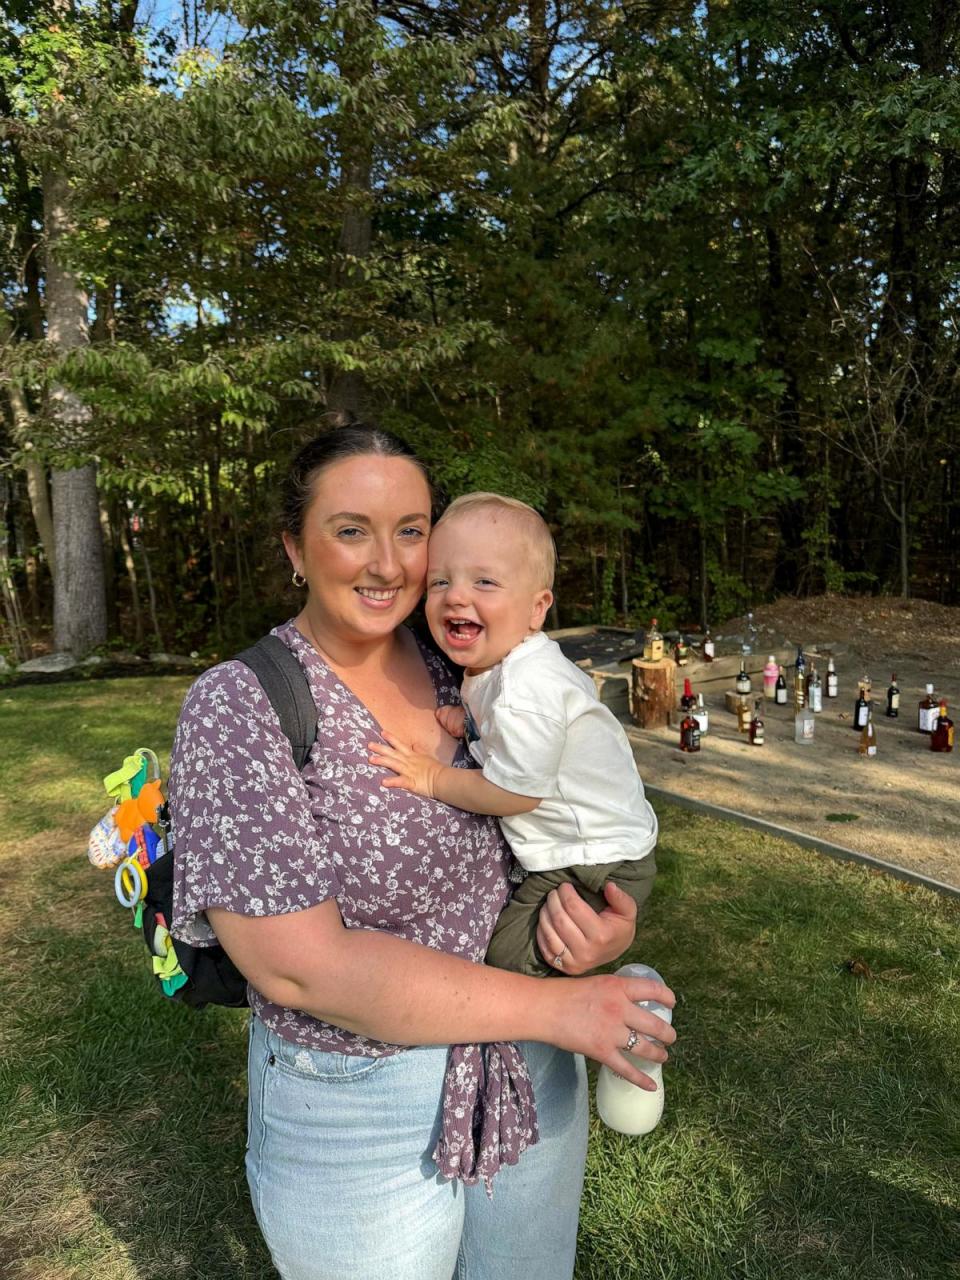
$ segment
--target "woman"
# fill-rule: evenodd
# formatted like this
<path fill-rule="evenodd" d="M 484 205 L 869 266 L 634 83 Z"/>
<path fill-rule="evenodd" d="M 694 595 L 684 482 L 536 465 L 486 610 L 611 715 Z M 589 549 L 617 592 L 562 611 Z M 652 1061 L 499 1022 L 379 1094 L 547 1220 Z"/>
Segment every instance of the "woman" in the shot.
<path fill-rule="evenodd" d="M 382 1280 L 488 1280 L 524 1275 L 526 1280 L 559 1280 L 572 1274 L 588 1120 L 583 1053 L 644 1086 L 651 1084 L 619 1050 L 645 1032 L 672 1042 L 673 1032 L 634 1002 L 673 997 L 661 984 L 605 976 L 543 981 L 481 964 L 494 922 L 509 893 L 509 857 L 495 821 L 379 785 L 384 772 L 368 763 L 369 736 L 387 731 L 465 769 L 472 762 L 436 720 L 436 707 L 457 701 L 457 685 L 445 664 L 402 625 L 421 597 L 432 497 L 422 466 L 399 440 L 368 427 L 334 429 L 307 446 L 295 459 L 286 488 L 284 546 L 307 601 L 295 619 L 276 630 L 304 666 L 318 710 L 318 739 L 300 775 L 274 712 L 251 671 L 232 661 L 206 672 L 189 693 L 179 723 L 169 784 L 178 858 L 174 931 L 191 942 L 218 938 L 250 983 L 248 1178 L 261 1231 L 284 1280 L 378 1276 Z M 566 885 L 545 907 L 537 935 L 544 955 L 562 956 L 564 973 L 581 973 L 616 958 L 632 941 L 635 907 L 611 885 L 606 910 L 597 915 Z"/>

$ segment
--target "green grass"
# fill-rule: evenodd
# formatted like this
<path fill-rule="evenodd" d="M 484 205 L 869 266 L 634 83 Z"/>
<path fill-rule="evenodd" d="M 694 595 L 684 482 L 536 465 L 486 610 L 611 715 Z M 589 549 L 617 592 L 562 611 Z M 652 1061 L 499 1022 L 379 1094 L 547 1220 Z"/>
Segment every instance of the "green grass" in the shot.
<path fill-rule="evenodd" d="M 960 1277 L 960 909 L 932 894 L 728 825 L 667 808 L 661 812 L 660 879 L 634 958 L 654 963 L 679 992 L 677 1046 L 666 1073 L 667 1110 L 660 1128 L 646 1139 L 623 1139 L 594 1122 L 582 1217 L 578 1280 L 895 1280 Z M 250 1211 L 242 1170 L 245 1097 L 244 1016 L 224 1009 L 195 1014 L 162 1001 L 151 988 L 138 937 L 113 899 L 110 876 L 90 869 L 84 854 L 86 832 L 103 811 L 99 779 L 136 745 L 168 749 L 186 679 L 134 680 L 0 690 L 0 998 L 0 1274 L 7 1280 L 228 1280 L 273 1276 Z"/>

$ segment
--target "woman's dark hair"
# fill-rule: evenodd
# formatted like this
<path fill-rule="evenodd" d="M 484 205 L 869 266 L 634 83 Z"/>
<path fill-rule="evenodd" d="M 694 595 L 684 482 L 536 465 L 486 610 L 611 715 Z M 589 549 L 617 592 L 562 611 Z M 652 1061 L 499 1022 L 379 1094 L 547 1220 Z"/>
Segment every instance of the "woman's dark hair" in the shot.
<path fill-rule="evenodd" d="M 281 497 L 281 528 L 295 538 L 301 537 L 305 515 L 313 497 L 313 487 L 318 474 L 330 466 L 351 457 L 365 456 L 397 457 L 406 459 L 415 465 L 424 477 L 432 498 L 432 488 L 424 465 L 408 445 L 388 430 L 362 423 L 334 426 L 307 443 L 291 461 L 283 483 Z"/>

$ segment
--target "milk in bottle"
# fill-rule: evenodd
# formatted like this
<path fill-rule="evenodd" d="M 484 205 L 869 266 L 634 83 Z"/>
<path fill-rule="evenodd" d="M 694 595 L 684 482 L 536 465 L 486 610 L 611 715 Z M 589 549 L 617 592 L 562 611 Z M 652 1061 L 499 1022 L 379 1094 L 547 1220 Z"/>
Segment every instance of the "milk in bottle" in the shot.
<path fill-rule="evenodd" d="M 645 1090 L 618 1076 L 605 1065 L 601 1066 L 598 1077 L 596 1091 L 597 1110 L 601 1118 L 610 1128 L 627 1135 L 641 1135 L 651 1132 L 660 1120 L 664 1105 L 664 1091 L 662 1077 L 662 1063 L 643 1059 L 643 1044 L 654 1037 L 641 1036 L 634 1049 L 628 1055 L 638 1068 L 657 1083 L 656 1092 Z M 664 981 L 651 966 L 639 964 L 629 964 L 617 970 L 617 976 Z M 639 1006 L 648 1010 L 669 1024 L 672 1020 L 672 1010 L 656 1001 L 640 1001 Z"/>

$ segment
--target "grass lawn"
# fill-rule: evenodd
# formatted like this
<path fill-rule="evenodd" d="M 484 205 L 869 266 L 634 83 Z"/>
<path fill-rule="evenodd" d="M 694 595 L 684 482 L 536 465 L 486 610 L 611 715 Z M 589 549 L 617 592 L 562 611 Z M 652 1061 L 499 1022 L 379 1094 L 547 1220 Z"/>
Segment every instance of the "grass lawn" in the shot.
<path fill-rule="evenodd" d="M 947 1280 L 960 1274 L 960 908 L 922 890 L 832 862 L 763 836 L 668 808 L 661 811 L 660 881 L 634 957 L 654 963 L 680 995 L 675 1020 L 680 1037 L 666 1077 L 667 1110 L 660 1128 L 646 1139 L 625 1139 L 594 1123 L 581 1226 L 578 1280 L 722 1280 L 776 1276 L 777 1280 Z M 111 876 L 91 869 L 84 854 L 87 830 L 103 812 L 99 779 L 137 745 L 169 746 L 186 678 L 0 688 L 0 1182 L 0 1275 L 7 1280 L 214 1280 L 274 1275 L 258 1238 L 242 1174 L 245 1097 L 245 1018 L 235 1011 L 189 1012 L 155 995 L 130 917 L 113 901 Z"/>

